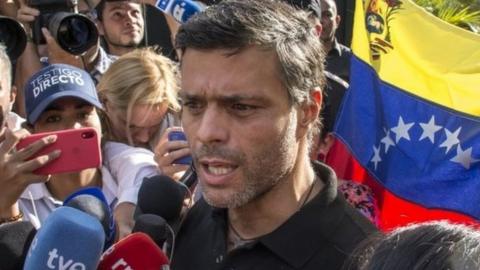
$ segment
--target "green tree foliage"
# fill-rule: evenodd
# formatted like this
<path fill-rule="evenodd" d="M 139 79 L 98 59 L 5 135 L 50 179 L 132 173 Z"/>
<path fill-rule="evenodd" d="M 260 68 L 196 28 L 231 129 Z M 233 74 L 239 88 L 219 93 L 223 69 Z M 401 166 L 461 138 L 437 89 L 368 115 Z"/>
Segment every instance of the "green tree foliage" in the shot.
<path fill-rule="evenodd" d="M 476 33 L 480 33 L 480 0 L 414 0 L 417 4 L 423 7 L 430 12 L 441 19 L 447 22 L 452 24 L 474 32 Z"/>

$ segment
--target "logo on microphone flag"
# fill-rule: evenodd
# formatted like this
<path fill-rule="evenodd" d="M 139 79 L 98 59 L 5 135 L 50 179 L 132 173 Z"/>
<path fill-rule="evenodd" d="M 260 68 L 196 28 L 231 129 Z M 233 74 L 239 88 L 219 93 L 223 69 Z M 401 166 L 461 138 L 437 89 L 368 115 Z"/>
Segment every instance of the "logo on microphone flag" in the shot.
<path fill-rule="evenodd" d="M 350 85 L 336 123 L 335 132 L 339 139 L 361 165 L 381 186 L 390 199 L 379 198 L 380 219 L 384 229 L 428 219 L 447 219 L 472 222 L 480 220 L 480 52 L 480 36 L 444 22 L 423 10 L 409 0 L 366 0 L 357 0 L 356 5 L 354 33 L 352 44 L 353 56 L 351 60 Z M 381 197 L 383 192 L 375 192 Z"/>

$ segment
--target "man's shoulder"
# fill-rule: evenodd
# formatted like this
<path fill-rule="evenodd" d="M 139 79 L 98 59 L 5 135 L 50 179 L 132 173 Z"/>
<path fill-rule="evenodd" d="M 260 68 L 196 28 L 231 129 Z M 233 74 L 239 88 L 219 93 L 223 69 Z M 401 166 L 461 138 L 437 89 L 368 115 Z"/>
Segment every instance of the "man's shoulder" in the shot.
<path fill-rule="evenodd" d="M 342 206 L 339 208 L 343 211 L 342 218 L 335 224 L 331 224 L 334 228 L 333 232 L 330 234 L 329 239 L 334 244 L 336 248 L 344 252 L 349 253 L 353 251 L 353 250 L 358 244 L 371 235 L 378 233 L 378 230 L 373 223 L 372 223 L 357 210 L 350 205 L 341 194 L 338 194 L 336 201 Z"/>
<path fill-rule="evenodd" d="M 207 223 L 214 222 L 213 218 L 212 220 L 212 215 L 216 214 L 220 210 L 213 207 L 208 204 L 204 199 L 205 198 L 200 198 L 193 206 L 188 212 L 184 223 L 185 227 L 188 227 L 190 223 L 191 224 Z M 194 226 L 197 228 L 208 228 L 208 225 L 207 227 L 199 226 Z M 183 230 L 183 225 L 182 228 Z"/>

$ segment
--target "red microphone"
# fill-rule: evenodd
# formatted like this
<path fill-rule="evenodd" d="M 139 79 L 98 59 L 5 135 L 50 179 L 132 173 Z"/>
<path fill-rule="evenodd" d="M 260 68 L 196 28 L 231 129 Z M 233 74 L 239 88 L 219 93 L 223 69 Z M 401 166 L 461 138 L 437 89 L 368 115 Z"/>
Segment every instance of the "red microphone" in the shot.
<path fill-rule="evenodd" d="M 126 237 L 115 244 L 105 251 L 100 260 L 97 270 L 170 270 L 169 261 L 165 254 L 162 251 L 147 234 L 142 233 L 134 233 Z"/>

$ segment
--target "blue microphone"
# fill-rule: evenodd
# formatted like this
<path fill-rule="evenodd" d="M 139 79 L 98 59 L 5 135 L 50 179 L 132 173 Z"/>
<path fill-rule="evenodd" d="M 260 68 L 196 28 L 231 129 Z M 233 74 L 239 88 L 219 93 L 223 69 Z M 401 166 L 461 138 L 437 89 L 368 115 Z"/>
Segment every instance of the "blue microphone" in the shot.
<path fill-rule="evenodd" d="M 102 254 L 105 236 L 102 226 L 97 219 L 79 210 L 68 207 L 59 207 L 49 215 L 33 240 L 27 255 L 23 270 L 54 269 L 96 269 Z"/>
<path fill-rule="evenodd" d="M 78 190 L 67 197 L 62 205 L 75 208 L 92 216 L 96 218 L 102 225 L 106 236 L 105 243 L 105 250 L 109 247 L 114 243 L 116 234 L 116 228 L 112 210 L 109 206 L 107 201 L 103 193 L 99 188 L 93 187 L 89 187 Z"/>
<path fill-rule="evenodd" d="M 188 0 L 157 0 L 155 6 L 163 12 L 170 15 L 176 19 L 179 23 L 183 23 L 187 21 L 190 17 L 197 13 L 202 11 L 203 7 L 199 4 L 194 1 Z"/>

